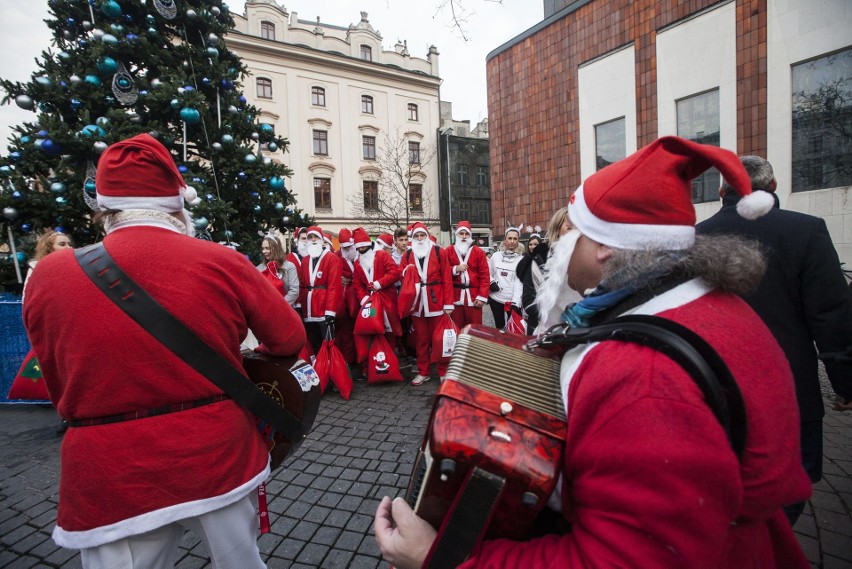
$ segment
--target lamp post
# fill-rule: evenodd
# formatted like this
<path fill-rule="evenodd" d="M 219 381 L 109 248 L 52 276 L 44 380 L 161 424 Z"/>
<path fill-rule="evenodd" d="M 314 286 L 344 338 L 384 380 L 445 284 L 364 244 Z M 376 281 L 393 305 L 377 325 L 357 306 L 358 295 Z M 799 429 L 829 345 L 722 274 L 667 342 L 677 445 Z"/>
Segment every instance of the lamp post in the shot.
<path fill-rule="evenodd" d="M 453 232 L 452 215 L 452 196 L 451 185 L 450 166 L 449 143 L 449 137 L 454 128 L 450 127 L 441 131 L 441 136 L 445 138 L 446 177 L 448 196 L 448 215 L 449 231 L 452 236 Z"/>

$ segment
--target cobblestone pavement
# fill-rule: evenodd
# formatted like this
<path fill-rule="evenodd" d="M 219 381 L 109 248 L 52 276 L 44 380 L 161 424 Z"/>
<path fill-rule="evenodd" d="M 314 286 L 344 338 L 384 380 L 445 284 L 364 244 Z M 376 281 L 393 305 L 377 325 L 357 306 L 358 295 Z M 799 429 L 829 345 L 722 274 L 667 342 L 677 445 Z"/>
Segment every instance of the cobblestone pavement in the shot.
<path fill-rule="evenodd" d="M 404 383 L 370 386 L 357 381 L 350 402 L 344 402 L 337 393 L 326 393 L 312 433 L 284 469 L 277 471 L 267 486 L 272 531 L 259 539 L 260 549 L 270 568 L 373 568 L 381 566 L 372 531 L 372 517 L 380 497 L 404 494 L 411 467 L 439 383 L 434 380 L 416 388 Z M 81 568 L 79 553 L 57 547 L 50 538 L 57 504 L 59 437 L 54 430 L 59 424 L 53 408 L 46 406 L 0 405 L 0 568 Z M 852 415 L 829 410 L 825 420 L 825 473 L 795 530 L 814 568 L 835 569 L 852 565 Z M 204 546 L 189 532 L 182 542 L 179 569 L 210 567 Z"/>

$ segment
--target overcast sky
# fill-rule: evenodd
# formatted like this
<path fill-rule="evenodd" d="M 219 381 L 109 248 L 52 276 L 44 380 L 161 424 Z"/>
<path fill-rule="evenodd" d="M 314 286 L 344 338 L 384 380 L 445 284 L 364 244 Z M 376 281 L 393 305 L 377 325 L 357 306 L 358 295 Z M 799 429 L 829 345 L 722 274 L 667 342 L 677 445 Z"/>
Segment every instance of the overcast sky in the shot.
<path fill-rule="evenodd" d="M 407 40 L 409 51 L 413 57 L 425 58 L 429 45 L 435 45 L 440 52 L 441 99 L 453 102 L 453 119 L 470 120 L 472 126 L 487 115 L 485 57 L 489 52 L 542 20 L 543 10 L 542 0 L 457 0 L 467 12 L 464 26 L 468 40 L 464 40 L 457 29 L 453 28 L 449 8 L 439 9 L 444 0 L 292 0 L 278 3 L 290 11 L 297 11 L 301 20 L 315 20 L 318 15 L 322 22 L 345 27 L 360 21 L 360 11 L 368 12 L 371 25 L 382 35 L 383 48 L 390 51 L 397 40 Z M 0 77 L 15 80 L 27 80 L 36 68 L 34 60 L 50 43 L 52 36 L 43 21 L 47 16 L 47 0 L 0 0 L 0 55 Z M 33 114 L 20 110 L 14 103 L 0 107 L 0 151 L 5 153 L 7 140 L 12 126 L 33 118 Z M 243 13 L 244 1 L 233 0 L 227 3 L 234 13 Z"/>

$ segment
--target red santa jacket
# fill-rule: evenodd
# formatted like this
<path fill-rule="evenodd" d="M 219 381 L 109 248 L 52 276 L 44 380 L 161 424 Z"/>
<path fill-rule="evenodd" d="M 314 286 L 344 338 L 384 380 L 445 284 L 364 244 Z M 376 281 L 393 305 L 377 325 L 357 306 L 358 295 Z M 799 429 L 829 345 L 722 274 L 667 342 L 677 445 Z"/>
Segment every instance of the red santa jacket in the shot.
<path fill-rule="evenodd" d="M 354 284 L 354 271 L 355 263 L 346 259 L 340 250 L 334 252 L 339 261 L 342 291 L 336 312 L 338 317 L 343 317 L 354 318 L 354 311 L 358 305 Z"/>
<path fill-rule="evenodd" d="M 268 475 L 268 454 L 251 415 L 229 398 L 217 403 L 142 419 L 68 429 L 62 442 L 58 516 L 54 538 L 59 545 L 71 548 L 91 547 L 148 531 L 186 517 L 222 508 L 254 490 Z M 106 297 L 83 272 L 70 249 L 46 256 L 28 284 L 23 318 L 52 400 L 61 416 L 71 419 L 97 418 L 180 404 L 222 394 L 221 390 L 173 354 Z M 274 355 L 297 354 L 306 340 L 299 317 L 282 296 L 241 254 L 214 243 L 195 239 L 162 228 L 132 227 L 114 231 L 103 242 L 116 263 L 155 299 L 237 369 L 242 369 L 239 347 L 249 328 Z M 73 290 L 74 302 L 68 302 L 68 290 Z"/>
<path fill-rule="evenodd" d="M 342 301 L 343 293 L 341 278 L 340 259 L 326 248 L 316 260 L 306 255 L 302 260 L 301 271 L 304 282 L 301 306 L 303 319 L 308 322 L 315 322 L 324 321 L 326 316 L 336 316 L 338 307 Z"/>
<path fill-rule="evenodd" d="M 416 270 L 420 277 L 421 286 L 416 301 L 416 306 L 413 316 L 428 317 L 440 316 L 444 310 L 453 310 L 453 294 L 451 270 L 446 254 L 442 254 L 441 247 L 433 246 L 421 265 L 412 250 L 407 251 L 403 260 L 403 271 Z"/>
<path fill-rule="evenodd" d="M 360 259 L 356 261 L 354 273 L 355 290 L 359 304 L 363 305 L 371 293 L 381 295 L 385 316 L 386 327 L 395 335 L 402 335 L 402 330 L 397 309 L 397 293 L 395 285 L 400 277 L 401 269 L 394 261 L 391 255 L 381 250 L 373 251 L 374 258 L 372 268 L 368 270 L 363 265 Z M 376 292 L 374 283 L 378 283 L 380 289 Z"/>
<path fill-rule="evenodd" d="M 305 284 L 303 280 L 303 276 L 301 268 L 301 261 L 302 257 L 297 254 L 299 253 L 292 251 L 287 255 L 287 260 L 294 264 L 297 269 L 297 272 L 299 280 L 300 290 L 300 294 L 296 301 L 294 305 L 297 311 L 301 308 L 301 294 L 302 288 Z"/>
<path fill-rule="evenodd" d="M 748 436 L 744 457 L 738 461 L 719 423 L 686 371 L 660 352 L 635 344 L 611 341 L 571 349 L 562 360 L 562 388 L 567 390 L 567 437 L 563 464 L 562 509 L 573 530 L 562 536 L 552 535 L 520 543 L 503 540 L 484 542 L 461 567 L 576 568 L 592 567 L 753 569 L 810 567 L 781 508 L 808 498 L 811 485 L 800 463 L 798 412 L 792 377 L 785 355 L 759 317 L 737 296 L 710 291 L 697 281 L 690 281 L 649 301 L 636 312 L 669 318 L 700 334 L 724 359 L 742 392 L 748 420 Z"/>
<path fill-rule="evenodd" d="M 453 287 L 454 304 L 459 305 L 473 306 L 475 301 L 488 302 L 490 279 L 490 270 L 487 258 L 482 250 L 475 245 L 471 245 L 466 256 L 462 258 L 455 246 L 451 245 L 443 249 L 446 255 L 451 268 Z M 462 263 L 467 264 L 467 270 L 459 274 L 455 268 Z"/>

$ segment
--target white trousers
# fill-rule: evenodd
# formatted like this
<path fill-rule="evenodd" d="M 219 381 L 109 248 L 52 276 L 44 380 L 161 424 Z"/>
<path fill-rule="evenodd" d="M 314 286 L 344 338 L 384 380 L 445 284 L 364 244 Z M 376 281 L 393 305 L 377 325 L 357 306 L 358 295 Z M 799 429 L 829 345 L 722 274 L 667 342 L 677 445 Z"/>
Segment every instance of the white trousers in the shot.
<path fill-rule="evenodd" d="M 131 536 L 96 547 L 81 550 L 83 569 L 160 569 L 173 568 L 177 559 L 179 544 L 187 528 L 201 538 L 211 555 L 213 569 L 266 569 L 266 565 L 261 560 L 257 543 L 258 518 L 256 508 L 257 492 L 251 492 L 243 498 L 228 506 L 199 516 L 178 521 L 143 534 Z"/>

